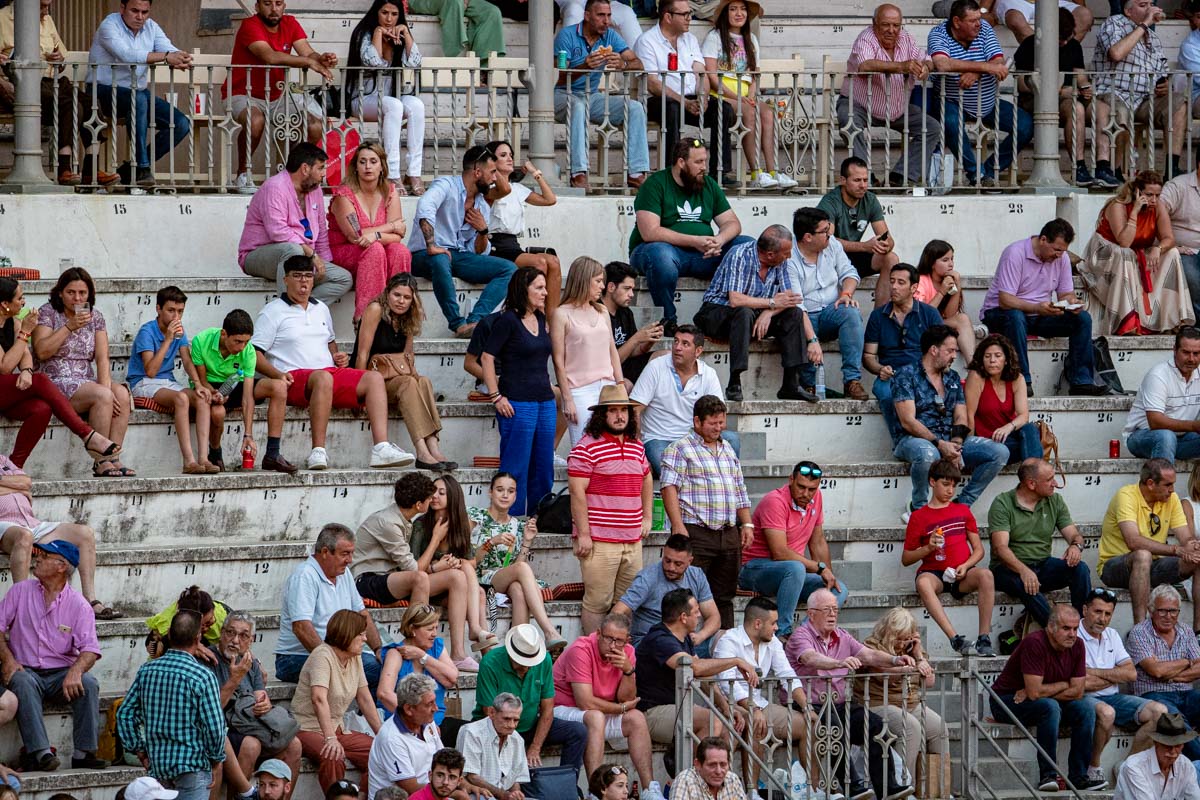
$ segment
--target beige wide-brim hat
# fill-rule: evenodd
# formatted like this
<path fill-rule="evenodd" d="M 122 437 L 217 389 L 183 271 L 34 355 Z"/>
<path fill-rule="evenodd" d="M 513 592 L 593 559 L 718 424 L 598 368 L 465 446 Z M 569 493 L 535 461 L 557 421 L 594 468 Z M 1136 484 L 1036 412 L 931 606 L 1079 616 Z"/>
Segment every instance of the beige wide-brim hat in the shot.
<path fill-rule="evenodd" d="M 738 0 L 747 6 L 748 18 L 748 22 L 752 21 L 763 16 L 763 9 L 761 5 L 753 0 Z M 712 21 L 718 19 L 722 11 L 735 0 L 720 0 L 716 9 L 711 17 Z"/>
<path fill-rule="evenodd" d="M 587 409 L 590 411 L 609 406 L 627 406 L 640 408 L 644 405 L 630 399 L 623 383 L 620 384 L 609 385 L 602 388 L 598 402 Z"/>
<path fill-rule="evenodd" d="M 540 630 L 534 624 L 526 623 L 511 627 L 505 637 L 505 648 L 509 656 L 515 663 L 527 667 L 532 667 L 541 664 L 545 658 L 547 652 L 544 640 Z"/>

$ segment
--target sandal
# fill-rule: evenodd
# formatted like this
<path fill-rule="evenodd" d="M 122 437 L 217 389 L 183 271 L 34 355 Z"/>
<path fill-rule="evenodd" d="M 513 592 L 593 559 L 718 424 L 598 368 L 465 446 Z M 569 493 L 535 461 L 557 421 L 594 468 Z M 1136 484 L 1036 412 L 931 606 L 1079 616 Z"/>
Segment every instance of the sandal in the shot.
<path fill-rule="evenodd" d="M 425 190 L 421 176 L 406 176 L 403 180 L 404 184 L 408 187 L 409 193 L 414 196 L 422 196 Z"/>
<path fill-rule="evenodd" d="M 103 602 L 98 600 L 92 600 L 90 604 L 94 611 L 94 615 L 97 620 L 110 620 L 123 618 L 124 614 L 116 609 L 106 606 Z"/>
<path fill-rule="evenodd" d="M 473 644 L 471 649 L 475 652 L 484 653 L 488 650 L 499 645 L 499 640 L 495 633 L 488 631 Z"/>
<path fill-rule="evenodd" d="M 122 452 L 122 446 L 111 442 L 109 447 L 103 451 L 99 451 L 91 449 L 90 444 L 91 440 L 98 433 L 94 429 L 83 441 L 85 449 L 95 462 L 108 461 Z"/>
<path fill-rule="evenodd" d="M 390 181 L 397 196 L 402 197 L 406 197 L 409 193 L 402 182 L 392 179 Z"/>
<path fill-rule="evenodd" d="M 115 465 L 122 477 L 135 477 L 137 474 L 135 470 L 117 462 Z"/>
<path fill-rule="evenodd" d="M 123 477 L 122 471 L 110 461 L 97 461 L 93 470 L 93 477 L 116 478 Z"/>

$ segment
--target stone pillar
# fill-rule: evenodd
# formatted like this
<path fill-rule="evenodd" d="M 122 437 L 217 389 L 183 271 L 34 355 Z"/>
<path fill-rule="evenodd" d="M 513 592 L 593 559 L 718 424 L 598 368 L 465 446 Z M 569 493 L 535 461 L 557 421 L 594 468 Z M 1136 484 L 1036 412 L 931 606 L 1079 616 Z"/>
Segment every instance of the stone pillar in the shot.
<path fill-rule="evenodd" d="M 11 59 L 17 73 L 14 112 L 15 119 L 14 166 L 0 191 L 13 193 L 42 191 L 58 188 L 47 178 L 42 166 L 40 91 L 41 72 L 45 67 L 40 54 L 40 17 L 39 0 L 15 0 L 15 47 Z"/>
<path fill-rule="evenodd" d="M 529 102 L 529 157 L 534 166 L 542 171 L 547 180 L 553 183 L 560 183 L 554 157 L 554 84 L 555 78 L 553 45 L 554 31 L 553 14 L 554 0 L 529 0 L 528 51 L 529 68 L 526 77 Z"/>
<path fill-rule="evenodd" d="M 1036 89 L 1034 119 L 1034 161 L 1032 173 L 1025 185 L 1037 193 L 1064 194 L 1070 190 L 1069 184 L 1063 179 L 1060 169 L 1058 90 L 1062 83 L 1058 65 L 1059 36 L 1058 7 L 1054 0 L 1036 0 L 1035 25 L 1035 74 L 1032 79 Z"/>

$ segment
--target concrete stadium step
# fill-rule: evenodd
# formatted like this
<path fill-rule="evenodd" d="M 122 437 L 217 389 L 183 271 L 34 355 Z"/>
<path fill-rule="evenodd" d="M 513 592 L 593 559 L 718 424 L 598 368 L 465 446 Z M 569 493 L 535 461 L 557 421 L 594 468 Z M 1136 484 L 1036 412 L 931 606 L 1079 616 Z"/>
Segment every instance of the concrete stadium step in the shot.
<path fill-rule="evenodd" d="M 33 196 L 10 197 L 3 200 L 4 253 L 15 265 L 41 269 L 43 278 L 54 280 L 65 258 L 89 269 L 95 278 L 238 278 L 237 245 L 249 198 L 242 196 L 133 196 L 73 195 L 51 198 Z M 945 237 L 950 229 L 959 268 L 964 274 L 990 276 L 1003 248 L 1022 236 L 1037 234 L 1044 222 L 1060 214 L 1082 231 L 1075 247 L 1082 251 L 1104 197 L 1075 194 L 1060 201 L 1048 196 L 1023 196 L 1016 200 L 998 196 L 952 195 L 944 197 L 890 197 L 882 199 L 897 243 L 897 253 L 905 262 L 916 263 L 927 240 Z M 528 207 L 525 244 L 556 247 L 565 269 L 575 257 L 586 254 L 603 261 L 628 259 L 628 236 L 634 223 L 633 199 L 563 196 L 553 209 Z M 768 224 L 781 223 L 789 227 L 796 207 L 816 205 L 820 197 L 729 198 L 747 234 L 757 236 Z M 69 217 L 77 222 L 72 237 L 62 237 L 58 220 Z M 412 222 L 417 198 L 404 199 L 404 217 Z M 972 223 L 1000 219 L 1005 223 L 985 225 Z M 585 218 L 590 224 L 578 227 L 573 221 Z M 266 292 L 270 284 L 259 282 Z"/>

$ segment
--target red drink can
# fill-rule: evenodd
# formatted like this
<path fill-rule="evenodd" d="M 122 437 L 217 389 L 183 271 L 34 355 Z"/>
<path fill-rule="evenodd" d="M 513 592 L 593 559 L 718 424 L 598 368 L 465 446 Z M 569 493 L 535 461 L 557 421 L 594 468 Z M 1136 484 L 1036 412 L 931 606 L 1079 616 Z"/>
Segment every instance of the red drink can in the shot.
<path fill-rule="evenodd" d="M 1120 442 L 1117 438 L 1109 441 L 1109 458 L 1115 459 L 1120 458 Z"/>
<path fill-rule="evenodd" d="M 255 465 L 255 456 L 253 450 L 248 442 L 242 452 L 242 470 L 253 470 Z"/>
<path fill-rule="evenodd" d="M 678 70 L 678 54 L 672 51 L 668 56 L 667 64 L 668 70 L 673 72 Z"/>

